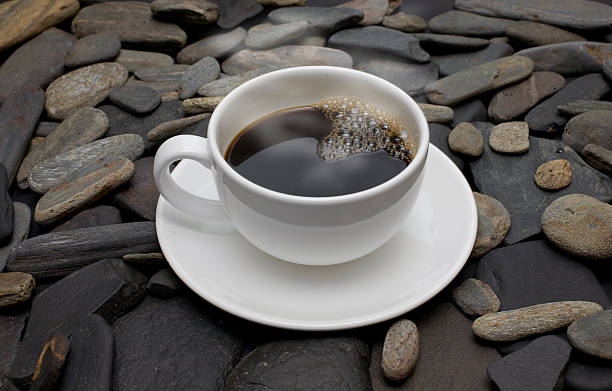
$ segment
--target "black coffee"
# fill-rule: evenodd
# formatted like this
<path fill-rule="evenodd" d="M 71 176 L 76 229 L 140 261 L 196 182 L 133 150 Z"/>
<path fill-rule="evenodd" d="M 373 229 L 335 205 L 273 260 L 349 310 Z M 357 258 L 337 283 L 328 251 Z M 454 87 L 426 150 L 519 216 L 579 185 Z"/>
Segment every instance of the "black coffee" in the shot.
<path fill-rule="evenodd" d="M 342 195 L 362 191 L 384 183 L 399 173 L 410 163 L 414 153 L 411 140 L 400 122 L 392 116 L 356 99 L 342 97 L 329 99 L 316 104 L 282 110 L 271 114 L 247 126 L 232 140 L 224 157 L 236 171 L 249 180 L 268 189 L 292 195 L 317 197 Z"/>

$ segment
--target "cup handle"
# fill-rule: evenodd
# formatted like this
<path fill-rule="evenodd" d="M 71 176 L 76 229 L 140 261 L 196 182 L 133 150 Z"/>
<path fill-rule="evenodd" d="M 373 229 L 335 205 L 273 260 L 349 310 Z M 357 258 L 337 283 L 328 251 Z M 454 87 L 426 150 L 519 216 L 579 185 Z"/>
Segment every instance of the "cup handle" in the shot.
<path fill-rule="evenodd" d="M 167 140 L 159 147 L 154 160 L 153 174 L 155 183 L 161 195 L 173 206 L 186 213 L 204 220 L 208 223 L 226 223 L 231 224 L 220 201 L 201 197 L 187 191 L 180 187 L 170 175 L 169 166 L 176 161 L 182 159 L 194 160 L 210 170 L 212 159 L 209 151 L 207 138 L 191 135 L 178 135 Z"/>

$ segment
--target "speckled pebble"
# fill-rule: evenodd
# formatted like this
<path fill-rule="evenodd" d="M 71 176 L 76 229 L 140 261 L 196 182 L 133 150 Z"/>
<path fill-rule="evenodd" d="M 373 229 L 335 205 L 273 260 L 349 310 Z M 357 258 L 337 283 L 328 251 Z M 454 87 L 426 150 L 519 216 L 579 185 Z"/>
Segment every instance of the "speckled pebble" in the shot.
<path fill-rule="evenodd" d="M 392 381 L 401 381 L 407 378 L 413 370 L 417 362 L 419 349 L 419 335 L 417 327 L 411 320 L 401 319 L 393 324 L 388 331 L 385 338 L 382 354 L 381 365 L 384 374 L 386 378 Z"/>
<path fill-rule="evenodd" d="M 526 122 L 518 121 L 501 123 L 493 128 L 489 140 L 489 145 L 496 152 L 508 154 L 515 154 L 527 152 L 529 148 L 529 128 Z"/>
<path fill-rule="evenodd" d="M 565 188 L 571 183 L 572 173 L 569 161 L 562 159 L 555 159 L 542 164 L 538 167 L 534 175 L 534 179 L 538 187 L 547 190 L 559 190 Z"/>

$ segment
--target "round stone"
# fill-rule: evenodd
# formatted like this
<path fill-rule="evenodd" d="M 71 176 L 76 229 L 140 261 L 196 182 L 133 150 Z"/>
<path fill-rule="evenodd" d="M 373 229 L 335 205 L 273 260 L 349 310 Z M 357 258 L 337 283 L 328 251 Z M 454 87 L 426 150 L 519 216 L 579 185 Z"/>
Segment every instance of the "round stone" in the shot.
<path fill-rule="evenodd" d="M 473 192 L 477 208 L 478 222 L 477 235 L 470 257 L 479 257 L 496 247 L 501 243 L 510 229 L 511 221 L 509 213 L 502 203 L 490 196 Z"/>
<path fill-rule="evenodd" d="M 600 312 L 578 319 L 569 326 L 567 332 L 568 338 L 572 346 L 585 353 L 604 359 L 612 360 L 612 309 Z"/>
<path fill-rule="evenodd" d="M 448 141 L 450 149 L 455 152 L 461 153 L 465 155 L 476 157 L 480 156 L 483 152 L 484 148 L 484 141 L 481 133 L 473 124 L 466 122 L 462 122 L 457 125 L 450 133 L 448 137 Z"/>
<path fill-rule="evenodd" d="M 569 161 L 562 159 L 556 159 L 544 163 L 538 167 L 534 176 L 534 180 L 538 187 L 547 190 L 559 190 L 568 186 L 571 182 L 572 174 Z"/>
<path fill-rule="evenodd" d="M 602 260 L 612 258 L 612 206 L 584 194 L 571 194 L 559 198 L 548 206 L 542 216 L 542 230 L 548 239 L 563 250 L 573 255 L 594 260 Z"/>
<path fill-rule="evenodd" d="M 499 311 L 500 305 L 500 300 L 489 285 L 475 278 L 469 278 L 452 291 L 452 297 L 455 304 L 466 314 L 472 316 L 480 316 Z"/>
<path fill-rule="evenodd" d="M 402 319 L 393 324 L 387 333 L 384 342 L 381 363 L 381 367 L 386 378 L 393 381 L 401 381 L 407 378 L 414 368 L 417 362 L 419 346 L 419 338 L 417 326 L 411 320 Z"/>
<path fill-rule="evenodd" d="M 490 147 L 496 152 L 508 154 L 515 154 L 527 152 L 529 148 L 529 128 L 527 122 L 517 121 L 512 122 L 508 122 L 497 125 L 492 129 L 489 140 Z"/>

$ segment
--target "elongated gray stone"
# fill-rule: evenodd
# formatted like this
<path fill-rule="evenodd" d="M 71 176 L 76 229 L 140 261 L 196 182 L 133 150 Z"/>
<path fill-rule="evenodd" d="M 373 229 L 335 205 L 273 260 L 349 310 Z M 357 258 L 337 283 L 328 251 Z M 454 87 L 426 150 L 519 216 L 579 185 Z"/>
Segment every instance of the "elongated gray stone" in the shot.
<path fill-rule="evenodd" d="M 284 23 L 300 21 L 305 21 L 309 23 L 313 32 L 327 35 L 336 31 L 356 24 L 362 20 L 364 16 L 363 12 L 359 10 L 351 8 L 347 9 L 331 7 L 283 7 L 272 11 L 268 15 L 268 19 L 276 23 Z"/>
<path fill-rule="evenodd" d="M 144 153 L 144 142 L 141 136 L 134 134 L 125 134 L 109 137 L 86 144 L 46 160 L 34 167 L 28 177 L 28 184 L 30 189 L 38 193 L 44 194 L 50 189 L 62 183 L 80 169 L 91 164 L 96 161 L 100 160 L 107 163 L 119 157 L 124 157 L 132 161 L 137 159 Z"/>
<path fill-rule="evenodd" d="M 134 72 L 139 69 L 154 66 L 172 65 L 174 61 L 173 58 L 166 54 L 154 52 L 141 51 L 121 49 L 119 55 L 115 58 L 115 62 L 125 66 L 129 72 Z"/>
<path fill-rule="evenodd" d="M 455 7 L 459 9 L 485 15 L 505 17 L 512 19 L 531 20 L 568 28 L 581 29 L 589 29 L 608 28 L 612 23 L 612 8 L 602 3 L 584 0 L 558 0 L 554 1 L 546 0 L 455 0 Z"/>
<path fill-rule="evenodd" d="M 504 42 L 498 43 L 492 42 L 490 45 L 483 49 L 472 52 L 432 56 L 432 62 L 438 63 L 441 76 L 446 76 L 469 68 L 473 66 L 485 63 L 500 58 L 514 54 L 514 49 L 508 44 Z"/>
<path fill-rule="evenodd" d="M 33 147 L 23 161 L 17 174 L 17 180 L 20 187 L 27 188 L 27 177 L 37 165 L 49 159 L 75 148 L 86 144 L 100 138 L 106 133 L 109 128 L 109 121 L 105 113 L 98 109 L 87 107 L 79 110 L 65 120 L 50 134 L 40 143 Z"/>
<path fill-rule="evenodd" d="M 451 75 L 429 84 L 425 87 L 425 91 L 429 100 L 433 103 L 443 105 L 451 105 L 484 92 L 492 90 L 525 78 L 531 74 L 533 70 L 533 62 L 528 58 L 520 56 L 509 56 L 467 69 L 462 72 Z"/>
<path fill-rule="evenodd" d="M 130 223 L 108 225 L 44 234 L 23 241 L 12 251 L 7 262 L 7 270 L 12 271 L 21 271 L 29 273 L 37 278 L 42 277 L 63 276 L 99 260 L 116 257 L 120 258 L 127 254 L 158 252 L 162 251 L 158 245 L 154 222 L 136 222 Z"/>
<path fill-rule="evenodd" d="M 281 45 L 292 40 L 300 38 L 305 33 L 309 26 L 309 24 L 305 21 L 299 21 L 297 22 L 291 22 L 278 25 L 274 25 L 269 23 L 265 23 L 254 26 L 250 28 L 244 42 L 247 47 L 253 49 L 266 49 Z"/>
<path fill-rule="evenodd" d="M 196 93 L 199 87 L 218 78 L 220 71 L 220 66 L 215 57 L 205 57 L 195 63 L 187 69 L 181 78 L 180 83 L 181 90 L 180 99 L 187 99 L 193 97 Z"/>
<path fill-rule="evenodd" d="M 115 33 L 110 31 L 104 31 L 99 33 L 84 37 L 75 42 L 65 59 L 65 67 L 74 68 L 100 62 L 111 61 L 119 54 L 121 47 L 121 43 Z"/>
<path fill-rule="evenodd" d="M 215 97 L 224 96 L 226 95 L 235 88 L 249 80 L 261 75 L 284 68 L 285 67 L 272 65 L 274 66 L 266 66 L 245 72 L 241 74 L 223 78 L 213 81 L 202 86 L 198 90 L 198 94 L 204 96 Z"/>
<path fill-rule="evenodd" d="M 156 82 L 167 81 L 180 81 L 189 67 L 188 65 L 178 64 L 170 64 L 166 65 L 154 66 L 141 68 L 134 71 L 134 75 L 140 80 L 145 81 L 152 81 Z"/>
<path fill-rule="evenodd" d="M 459 35 L 437 34 L 425 33 L 414 33 L 413 36 L 418 39 L 421 46 L 424 50 L 435 49 L 444 50 L 444 49 L 460 51 L 468 51 L 480 49 L 489 45 L 489 40 L 485 39 L 461 36 Z"/>
<path fill-rule="evenodd" d="M 608 58 L 612 58 L 612 44 L 597 42 L 566 42 L 554 44 L 539 46 L 522 50 L 515 54 L 527 57 L 532 59 L 536 71 L 550 71 L 565 74 L 581 74 L 601 71 L 603 62 Z"/>
<path fill-rule="evenodd" d="M 400 58 L 392 56 L 376 56 L 359 62 L 356 69 L 378 76 L 396 85 L 410 95 L 414 95 L 422 93 L 424 86 L 430 82 L 437 80 L 438 76 L 438 65 L 432 62 L 425 64 L 416 64 L 408 62 Z"/>
<path fill-rule="evenodd" d="M 247 34 L 247 31 L 242 27 L 238 27 L 226 33 L 208 36 L 183 48 L 177 55 L 177 61 L 182 64 L 192 64 L 205 57 L 209 56 L 217 58 L 223 57 L 231 52 L 243 41 Z"/>
<path fill-rule="evenodd" d="M 422 110 L 427 122 L 436 123 L 440 123 L 449 122 L 453 120 L 454 114 L 453 109 L 449 107 L 424 103 L 419 103 L 418 106 Z"/>
<path fill-rule="evenodd" d="M 444 34 L 468 35 L 485 36 L 503 36 L 507 27 L 513 22 L 510 20 L 483 16 L 467 12 L 455 10 L 451 10 L 438 15 L 428 21 L 428 27 L 432 32 Z"/>
<path fill-rule="evenodd" d="M 518 42 L 524 46 L 530 47 L 562 43 L 562 42 L 585 41 L 583 37 L 574 33 L 546 24 L 528 21 L 517 21 L 510 24 L 506 30 L 506 35 L 514 42 Z M 553 51 L 550 56 L 552 57 L 560 54 Z"/>
<path fill-rule="evenodd" d="M 281 66 L 285 67 L 313 65 L 325 65 L 352 68 L 353 62 L 351 56 L 344 51 L 332 48 L 311 46 L 288 45 L 266 50 L 255 51 L 247 49 L 235 53 L 226 59 L 222 64 L 223 72 L 230 75 L 235 75 L 266 66 Z"/>
<path fill-rule="evenodd" d="M 557 110 L 562 114 L 566 116 L 571 117 L 582 114 L 589 111 L 599 110 L 603 110 L 612 111 L 612 102 L 607 101 L 593 100 L 578 100 L 564 104 L 558 105 Z"/>
<path fill-rule="evenodd" d="M 11 239 L 9 243 L 0 248 L 0 272 L 4 271 L 7 258 L 11 250 L 27 237 L 29 231 L 31 216 L 30 208 L 25 204 L 18 202 L 13 202 L 13 211 L 14 215 L 13 219 L 14 223 Z"/>
<path fill-rule="evenodd" d="M 161 141 L 181 133 L 189 126 L 211 117 L 211 113 L 204 113 L 193 116 L 161 123 L 151 130 L 147 135 L 147 139 L 150 141 Z"/>
<path fill-rule="evenodd" d="M 567 326 L 577 319 L 602 311 L 602 306 L 596 303 L 583 301 L 564 301 L 560 302 L 547 303 L 511 310 L 488 314 L 476 319 L 472 326 L 473 334 L 490 341 L 511 341 L 530 336 L 549 332 Z"/>

